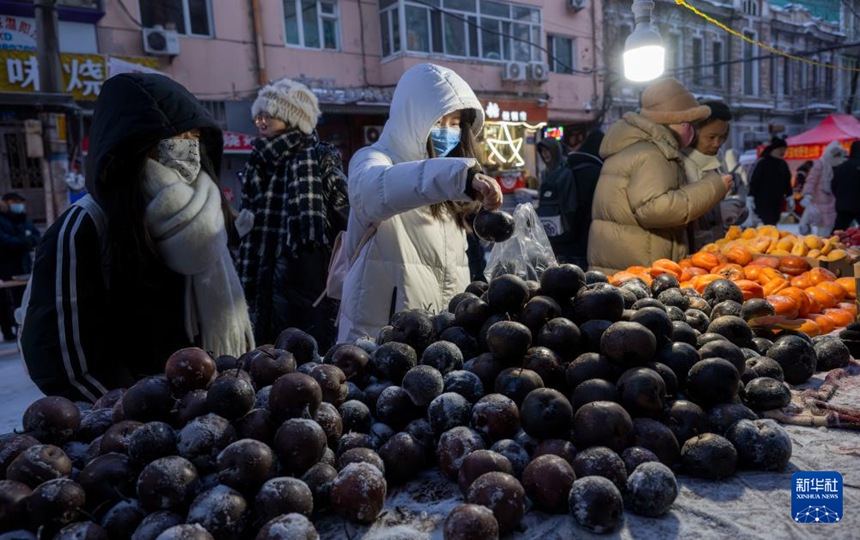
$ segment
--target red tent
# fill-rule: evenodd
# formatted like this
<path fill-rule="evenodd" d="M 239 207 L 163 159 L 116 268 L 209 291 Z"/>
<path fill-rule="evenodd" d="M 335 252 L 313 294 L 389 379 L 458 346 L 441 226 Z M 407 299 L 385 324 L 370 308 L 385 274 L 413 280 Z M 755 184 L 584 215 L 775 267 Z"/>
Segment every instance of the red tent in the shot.
<path fill-rule="evenodd" d="M 839 141 L 846 150 L 850 149 L 851 142 L 860 139 L 860 120 L 851 115 L 843 114 L 832 114 L 823 119 L 819 125 L 812 129 L 792 137 L 787 138 L 788 148 L 785 158 L 787 160 L 814 160 L 820 158 L 825 147 L 832 141 Z"/>

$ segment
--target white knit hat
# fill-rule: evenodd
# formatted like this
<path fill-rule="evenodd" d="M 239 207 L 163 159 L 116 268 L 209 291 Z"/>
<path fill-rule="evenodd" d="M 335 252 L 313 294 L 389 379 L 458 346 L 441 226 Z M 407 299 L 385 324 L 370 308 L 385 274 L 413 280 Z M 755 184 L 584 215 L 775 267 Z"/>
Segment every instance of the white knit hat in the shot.
<path fill-rule="evenodd" d="M 317 97 L 304 85 L 298 82 L 285 78 L 274 83 L 263 87 L 259 90 L 258 95 L 252 106 L 252 117 L 256 117 L 259 113 L 264 112 L 293 126 L 307 134 L 311 134 L 315 128 L 321 112 L 319 108 Z"/>

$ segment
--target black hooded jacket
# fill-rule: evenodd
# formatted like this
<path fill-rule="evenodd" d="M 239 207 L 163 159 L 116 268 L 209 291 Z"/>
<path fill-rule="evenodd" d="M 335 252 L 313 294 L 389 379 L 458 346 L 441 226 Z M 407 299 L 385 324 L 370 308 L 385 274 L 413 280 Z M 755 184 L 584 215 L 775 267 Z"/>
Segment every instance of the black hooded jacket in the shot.
<path fill-rule="evenodd" d="M 105 81 L 96 105 L 90 135 L 87 187 L 91 195 L 74 204 L 48 228 L 37 250 L 21 338 L 22 353 L 31 378 L 44 393 L 92 401 L 114 388 L 127 387 L 144 376 L 163 372 L 166 359 L 177 349 L 193 345 L 184 329 L 185 277 L 170 270 L 149 250 L 129 244 L 128 223 L 143 219 L 143 207 L 128 200 L 132 191 L 125 182 L 141 182 L 142 163 L 158 141 L 195 129 L 200 130 L 201 143 L 213 167 L 212 176 L 217 179 L 222 152 L 221 131 L 206 110 L 184 87 L 162 75 L 122 74 Z M 111 174 L 119 170 L 130 174 Z"/>
<path fill-rule="evenodd" d="M 848 160 L 834 169 L 834 175 L 832 181 L 832 189 L 835 199 L 835 208 L 837 212 L 842 212 L 860 214 L 860 141 L 856 141 L 852 144 Z"/>

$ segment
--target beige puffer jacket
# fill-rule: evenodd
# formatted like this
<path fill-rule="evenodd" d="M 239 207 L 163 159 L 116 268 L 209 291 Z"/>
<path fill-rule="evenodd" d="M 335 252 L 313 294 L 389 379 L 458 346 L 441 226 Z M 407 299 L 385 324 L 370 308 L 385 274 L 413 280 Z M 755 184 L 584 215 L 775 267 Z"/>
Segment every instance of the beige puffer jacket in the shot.
<path fill-rule="evenodd" d="M 393 96 L 389 118 L 378 141 L 358 151 L 350 160 L 348 188 L 351 208 L 345 240 L 346 254 L 351 257 L 365 231 L 374 223 L 380 224 L 375 235 L 362 249 L 345 279 L 338 330 L 338 343 L 351 342 L 362 336 L 376 337 L 393 313 L 407 309 L 420 308 L 435 312 L 444 311 L 453 295 L 464 291 L 469 282 L 466 235 L 450 215 L 435 219 L 430 212 L 430 205 L 447 201 L 470 201 L 465 192 L 468 169 L 478 163 L 470 158 L 428 158 L 426 144 L 432 127 L 444 114 L 463 109 L 476 109 L 477 119 L 472 128 L 476 135 L 482 130 L 483 108 L 471 88 L 454 71 L 432 64 L 420 64 L 407 71 L 401 78 Z"/>
<path fill-rule="evenodd" d="M 710 176 L 694 184 L 687 184 L 678 141 L 670 129 L 634 113 L 627 113 L 608 130 L 599 152 L 605 160 L 597 186 L 592 209 L 593 220 L 589 235 L 588 248 L 589 269 L 611 274 L 633 265 L 649 266 L 655 259 L 666 258 L 677 261 L 688 254 L 687 225 L 717 204 L 728 192 L 719 176 Z"/>

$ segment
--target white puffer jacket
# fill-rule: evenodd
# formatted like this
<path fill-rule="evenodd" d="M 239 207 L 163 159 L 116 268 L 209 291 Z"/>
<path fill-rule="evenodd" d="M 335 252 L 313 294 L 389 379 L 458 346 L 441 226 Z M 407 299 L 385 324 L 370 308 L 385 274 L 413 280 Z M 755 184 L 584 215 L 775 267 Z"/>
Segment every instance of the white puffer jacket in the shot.
<path fill-rule="evenodd" d="M 358 151 L 349 162 L 349 196 L 351 208 L 345 241 L 346 254 L 351 257 L 366 230 L 374 223 L 379 223 L 377 233 L 365 245 L 345 278 L 337 342 L 350 342 L 362 336 L 376 337 L 393 313 L 405 309 L 422 308 L 434 312 L 444 311 L 451 296 L 463 291 L 469 282 L 466 237 L 453 218 L 447 214 L 437 219 L 430 214 L 430 205 L 447 201 L 470 201 L 465 192 L 468 169 L 477 163 L 473 158 L 428 158 L 426 146 L 431 128 L 443 116 L 456 110 L 474 109 L 478 115 L 472 131 L 477 135 L 483 127 L 483 112 L 479 101 L 467 83 L 453 71 L 433 64 L 419 64 L 409 69 L 400 79 L 393 95 L 389 118 L 377 142 Z"/>

